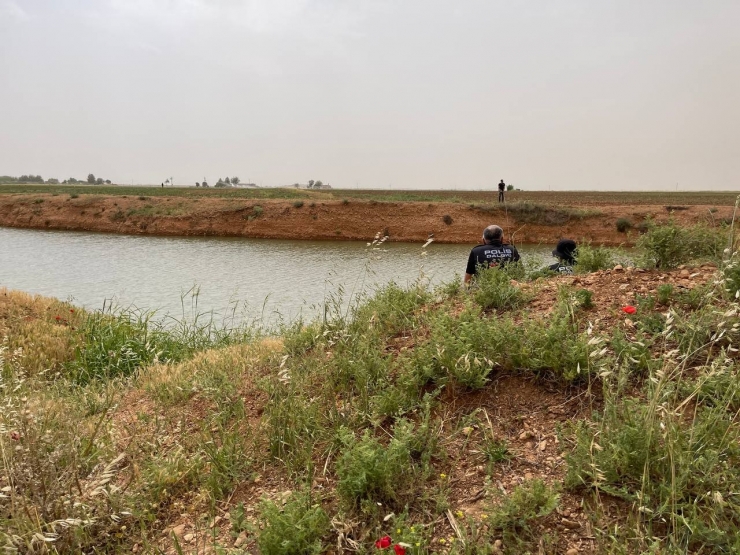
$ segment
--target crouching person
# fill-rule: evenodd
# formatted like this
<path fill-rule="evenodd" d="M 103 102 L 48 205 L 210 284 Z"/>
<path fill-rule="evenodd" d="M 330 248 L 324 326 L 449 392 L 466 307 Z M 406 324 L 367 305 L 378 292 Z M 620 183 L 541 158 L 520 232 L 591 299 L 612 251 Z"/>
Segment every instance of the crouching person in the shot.
<path fill-rule="evenodd" d="M 577 263 L 576 259 L 577 255 L 577 246 L 574 240 L 568 239 L 561 239 L 552 253 L 559 261 L 547 268 L 551 271 L 561 274 L 569 275 L 573 274 L 573 266 Z"/>
<path fill-rule="evenodd" d="M 468 284 L 479 268 L 502 267 L 509 263 L 520 261 L 520 256 L 515 246 L 503 242 L 503 232 L 502 228 L 496 225 L 491 225 L 484 229 L 482 238 L 483 244 L 477 246 L 472 249 L 469 256 L 465 273 L 464 282 Z"/>

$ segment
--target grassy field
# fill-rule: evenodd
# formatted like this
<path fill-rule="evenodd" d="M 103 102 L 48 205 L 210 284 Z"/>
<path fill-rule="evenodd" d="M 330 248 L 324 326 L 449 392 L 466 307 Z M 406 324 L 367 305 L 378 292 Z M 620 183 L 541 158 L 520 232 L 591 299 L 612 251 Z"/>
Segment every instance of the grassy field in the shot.
<path fill-rule="evenodd" d="M 74 194 L 139 196 L 160 197 L 259 199 L 305 199 L 316 198 L 339 200 L 349 199 L 382 202 L 433 202 L 478 203 L 495 201 L 497 193 L 493 191 L 406 191 L 339 189 L 315 191 L 289 188 L 242 189 L 220 188 L 170 187 L 166 188 L 152 187 L 74 185 L 0 185 L 0 194 Z M 507 193 L 507 202 L 525 201 L 566 205 L 603 205 L 612 204 L 635 205 L 692 205 L 725 206 L 733 205 L 737 196 L 737 192 L 608 192 L 586 191 L 517 191 Z"/>
<path fill-rule="evenodd" d="M 11 553 L 203 553 L 287 555 L 350 550 L 360 553 L 450 554 L 595 553 L 737 553 L 740 548 L 740 366 L 735 345 L 740 341 L 740 268 L 737 255 L 722 261 L 727 235 L 715 230 L 655 226 L 638 245 L 642 269 L 588 273 L 612 266 L 608 250 L 582 247 L 579 282 L 518 268 L 485 271 L 470 291 L 453 282 L 436 287 L 391 285 L 357 302 L 349 313 L 330 301 L 322 318 L 273 330 L 214 328 L 208 319 L 164 327 L 144 313 L 87 313 L 67 303 L 0 290 L 0 543 Z M 698 260 L 716 263 L 681 272 L 677 266 Z M 635 308 L 628 316 L 621 309 L 628 293 Z"/>

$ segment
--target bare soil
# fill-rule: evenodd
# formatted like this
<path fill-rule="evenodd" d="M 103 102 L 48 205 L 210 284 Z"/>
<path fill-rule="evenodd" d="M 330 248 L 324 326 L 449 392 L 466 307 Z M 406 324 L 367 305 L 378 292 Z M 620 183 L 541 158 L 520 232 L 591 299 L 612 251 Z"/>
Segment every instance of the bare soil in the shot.
<path fill-rule="evenodd" d="M 563 237 L 605 245 L 633 245 L 639 235 L 635 228 L 647 220 L 662 222 L 672 218 L 682 226 L 702 222 L 716 224 L 731 218 L 733 207 L 726 205 L 714 206 L 699 204 L 672 206 L 670 195 L 665 195 L 665 204 L 627 204 L 607 200 L 568 204 L 539 203 L 555 213 L 555 218 L 522 213 L 514 209 L 516 205 L 466 204 L 459 202 L 380 202 L 373 200 L 328 200 L 317 196 L 315 200 L 256 199 L 168 196 L 147 197 L 141 196 L 86 194 L 76 196 L 53 194 L 2 194 L 0 198 L 0 226 L 7 227 L 176 236 L 222 236 L 303 240 L 371 240 L 377 232 L 388 234 L 391 241 L 412 242 L 424 241 L 431 235 L 441 243 L 476 243 L 484 227 L 493 223 L 503 226 L 510 242 L 532 244 L 551 243 Z M 616 223 L 619 218 L 627 219 L 634 227 L 625 233 L 617 232 Z"/>

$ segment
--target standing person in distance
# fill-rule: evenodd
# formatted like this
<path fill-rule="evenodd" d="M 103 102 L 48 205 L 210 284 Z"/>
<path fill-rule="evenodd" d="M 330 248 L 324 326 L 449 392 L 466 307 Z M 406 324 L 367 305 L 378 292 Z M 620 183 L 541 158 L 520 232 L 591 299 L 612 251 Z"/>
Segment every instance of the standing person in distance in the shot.
<path fill-rule="evenodd" d="M 501 179 L 498 185 L 499 194 L 498 197 L 498 202 L 500 203 L 504 202 L 504 194 L 506 186 L 503 179 Z"/>
<path fill-rule="evenodd" d="M 475 247 L 471 251 L 468 260 L 464 279 L 464 283 L 468 284 L 477 272 L 479 267 L 503 267 L 508 263 L 520 261 L 520 256 L 515 246 L 507 244 L 503 242 L 503 232 L 502 228 L 496 225 L 490 225 L 484 229 L 482 238 L 484 243 Z"/>

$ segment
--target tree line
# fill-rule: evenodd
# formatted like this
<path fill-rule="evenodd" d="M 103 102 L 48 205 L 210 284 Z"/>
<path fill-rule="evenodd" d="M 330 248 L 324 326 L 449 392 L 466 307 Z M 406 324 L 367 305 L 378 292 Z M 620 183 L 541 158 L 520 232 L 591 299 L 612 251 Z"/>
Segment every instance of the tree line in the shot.
<path fill-rule="evenodd" d="M 61 182 L 56 178 L 43 179 L 41 175 L 25 175 L 25 174 L 17 177 L 11 176 L 0 176 L 0 183 L 7 184 L 58 184 Z M 111 180 L 98 177 L 96 178 L 94 174 L 89 173 L 86 180 L 79 180 L 73 177 L 64 180 L 60 183 L 67 184 L 73 184 L 84 183 L 101 185 L 104 184 L 112 184 Z"/>

